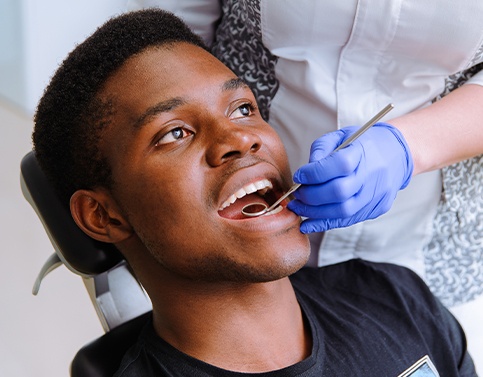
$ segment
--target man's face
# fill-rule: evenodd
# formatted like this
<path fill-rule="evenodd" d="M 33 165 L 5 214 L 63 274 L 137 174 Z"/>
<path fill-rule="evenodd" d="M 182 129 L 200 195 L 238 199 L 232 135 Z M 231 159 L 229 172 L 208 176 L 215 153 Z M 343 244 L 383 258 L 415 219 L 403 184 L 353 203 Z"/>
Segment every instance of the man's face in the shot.
<path fill-rule="evenodd" d="M 240 212 L 244 204 L 266 200 L 271 203 L 291 186 L 291 177 L 284 148 L 276 133 L 260 116 L 252 92 L 229 69 L 201 48 L 186 43 L 178 43 L 171 46 L 151 49 L 131 58 L 108 81 L 101 93 L 101 99 L 113 98 L 114 112 L 111 125 L 103 135 L 100 145 L 112 168 L 114 185 L 111 194 L 139 239 L 161 268 L 188 279 L 216 281 L 220 280 L 257 282 L 276 279 L 288 275 L 302 267 L 308 256 L 308 240 L 299 230 L 300 218 L 284 208 L 277 214 L 255 218 L 244 218 Z M 226 207 L 234 198 L 255 187 L 267 192 L 267 181 L 272 187 L 262 200 L 260 193 L 249 194 Z"/>

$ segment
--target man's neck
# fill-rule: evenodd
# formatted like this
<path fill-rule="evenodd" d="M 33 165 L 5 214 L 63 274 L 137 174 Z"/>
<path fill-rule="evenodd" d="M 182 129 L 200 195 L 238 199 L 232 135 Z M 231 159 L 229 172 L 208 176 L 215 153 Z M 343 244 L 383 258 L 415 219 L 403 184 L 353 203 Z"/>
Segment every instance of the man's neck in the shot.
<path fill-rule="evenodd" d="M 311 350 L 311 336 L 289 279 L 285 278 L 273 282 L 221 287 L 217 286 L 216 293 L 206 287 L 191 294 L 185 292 L 180 296 L 157 301 L 153 300 L 154 326 L 156 331 L 163 339 L 182 352 L 208 363 L 224 369 L 243 372 L 264 372 L 283 368 L 301 361 L 309 355 Z"/>

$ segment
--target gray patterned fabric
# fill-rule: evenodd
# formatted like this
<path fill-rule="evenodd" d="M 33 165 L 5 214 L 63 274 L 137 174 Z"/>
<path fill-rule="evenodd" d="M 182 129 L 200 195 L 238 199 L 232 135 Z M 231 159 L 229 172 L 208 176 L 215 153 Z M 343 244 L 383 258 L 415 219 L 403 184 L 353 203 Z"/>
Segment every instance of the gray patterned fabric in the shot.
<path fill-rule="evenodd" d="M 223 62 L 249 85 L 255 94 L 262 117 L 268 121 L 270 103 L 278 89 L 278 82 L 275 76 L 275 66 L 277 59 L 263 46 L 260 25 L 260 5 L 259 0 L 239 0 L 226 0 L 221 3 L 223 16 L 217 29 L 212 49 L 213 54 Z"/>
<path fill-rule="evenodd" d="M 449 307 L 473 300 L 483 292 L 483 155 L 456 164 L 443 169 L 443 193 L 433 225 L 434 231 L 434 237 L 424 250 L 427 282 L 434 293 Z M 472 75 L 483 69 L 483 64 L 479 64 L 467 70 L 451 76 L 447 79 L 445 91 L 436 100 L 438 100 L 467 81 Z M 483 60 L 483 48 L 480 48 L 477 58 Z"/>

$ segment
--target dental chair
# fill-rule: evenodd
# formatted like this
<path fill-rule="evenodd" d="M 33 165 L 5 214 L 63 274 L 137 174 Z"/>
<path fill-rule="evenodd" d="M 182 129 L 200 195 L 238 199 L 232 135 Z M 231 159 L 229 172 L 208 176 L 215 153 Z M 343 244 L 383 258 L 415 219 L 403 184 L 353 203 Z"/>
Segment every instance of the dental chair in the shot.
<path fill-rule="evenodd" d="M 55 251 L 44 264 L 35 282 L 32 293 L 37 296 L 43 278 L 54 269 L 62 265 L 81 277 L 84 283 L 103 328 L 106 333 L 79 350 L 73 359 L 70 369 L 71 377 L 99 377 L 112 376 L 117 369 L 124 354 L 136 340 L 141 329 L 151 313 L 152 307 L 151 302 L 120 253 L 113 245 L 95 241 L 80 230 L 71 217 L 69 208 L 60 201 L 50 183 L 38 164 L 34 152 L 30 152 L 21 160 L 21 187 L 24 196 L 36 212 L 43 225 Z"/>

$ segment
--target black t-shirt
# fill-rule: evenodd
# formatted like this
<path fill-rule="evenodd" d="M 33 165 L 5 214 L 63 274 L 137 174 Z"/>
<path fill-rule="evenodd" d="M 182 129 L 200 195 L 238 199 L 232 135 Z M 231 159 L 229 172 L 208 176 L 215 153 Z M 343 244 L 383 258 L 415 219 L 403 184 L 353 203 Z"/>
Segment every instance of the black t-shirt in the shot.
<path fill-rule="evenodd" d="M 341 376 L 358 376 L 371 377 L 398 376 L 414 367 L 415 371 L 406 375 L 411 377 L 436 376 L 431 370 L 434 366 L 441 377 L 476 376 L 473 363 L 466 350 L 466 341 L 463 331 L 453 316 L 437 300 L 418 276 L 406 268 L 388 264 L 379 264 L 358 260 L 350 261 L 316 269 L 306 268 L 296 273 L 291 278 L 297 297 L 312 333 L 313 343 L 311 356 L 301 362 L 283 369 L 266 373 L 251 374 L 226 371 L 193 358 L 177 350 L 156 335 L 150 322 L 144 329 L 137 343 L 126 355 L 116 377 L 180 376 L 198 377 L 217 376 L 230 377 Z M 419 360 L 422 366 L 415 366 Z"/>

